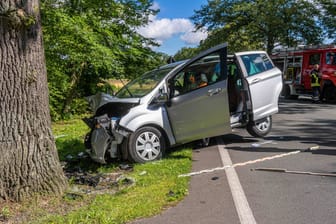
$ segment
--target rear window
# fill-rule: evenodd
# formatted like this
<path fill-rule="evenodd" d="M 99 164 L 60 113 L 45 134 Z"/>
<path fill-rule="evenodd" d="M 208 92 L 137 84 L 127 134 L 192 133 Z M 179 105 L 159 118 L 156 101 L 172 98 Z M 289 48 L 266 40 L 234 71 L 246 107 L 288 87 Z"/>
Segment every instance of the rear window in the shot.
<path fill-rule="evenodd" d="M 242 59 L 248 74 L 248 76 L 250 76 L 258 74 L 271 69 L 275 67 L 273 65 L 272 63 L 266 54 L 249 54 L 251 55 L 246 55 L 242 56 Z"/>

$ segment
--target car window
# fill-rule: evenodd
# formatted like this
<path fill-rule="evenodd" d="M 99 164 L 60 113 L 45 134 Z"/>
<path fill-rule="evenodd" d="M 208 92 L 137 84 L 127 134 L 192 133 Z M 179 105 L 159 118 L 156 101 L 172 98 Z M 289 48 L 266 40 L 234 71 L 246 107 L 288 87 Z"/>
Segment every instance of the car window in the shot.
<path fill-rule="evenodd" d="M 176 75 L 173 79 L 173 96 L 177 96 L 207 86 L 217 82 L 223 79 L 221 76 L 221 72 L 220 61 L 219 53 L 215 53 L 200 59 L 185 68 Z"/>
<path fill-rule="evenodd" d="M 142 97 L 144 96 L 154 89 L 157 85 L 172 69 L 173 68 L 166 68 L 162 69 L 159 69 L 151 71 L 135 79 L 124 86 L 121 90 L 116 93 L 116 96 L 120 98 L 133 98 Z"/>
<path fill-rule="evenodd" d="M 309 56 L 309 65 L 321 64 L 320 63 L 320 54 L 313 54 Z"/>
<path fill-rule="evenodd" d="M 331 65 L 336 65 L 336 53 L 334 52 L 327 52 L 326 55 L 326 64 Z"/>
<path fill-rule="evenodd" d="M 248 54 L 250 55 L 246 55 L 242 56 L 242 58 L 243 62 L 248 74 L 248 76 L 252 76 L 263 72 L 271 69 L 274 67 L 272 63 L 266 54 Z"/>

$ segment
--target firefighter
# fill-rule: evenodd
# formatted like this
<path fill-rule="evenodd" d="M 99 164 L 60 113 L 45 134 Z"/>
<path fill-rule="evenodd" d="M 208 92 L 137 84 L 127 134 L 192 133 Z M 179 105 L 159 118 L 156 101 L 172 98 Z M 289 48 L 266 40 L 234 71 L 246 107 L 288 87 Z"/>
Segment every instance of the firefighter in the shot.
<path fill-rule="evenodd" d="M 311 85 L 313 93 L 312 99 L 314 104 L 320 102 L 320 79 L 319 68 L 319 64 L 315 64 L 313 68 L 313 69 L 310 74 L 311 80 Z"/>

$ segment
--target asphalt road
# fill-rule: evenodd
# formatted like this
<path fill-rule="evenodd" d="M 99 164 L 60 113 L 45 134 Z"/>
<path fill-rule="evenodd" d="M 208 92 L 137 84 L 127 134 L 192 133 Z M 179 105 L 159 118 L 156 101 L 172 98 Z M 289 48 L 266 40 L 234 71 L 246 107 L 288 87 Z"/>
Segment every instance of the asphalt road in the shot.
<path fill-rule="evenodd" d="M 192 176 L 188 197 L 175 207 L 165 210 L 160 215 L 150 218 L 138 220 L 133 222 L 146 224 L 155 223 L 171 224 L 188 223 L 198 224 L 237 223 L 282 224 L 336 224 L 336 105 L 326 104 L 312 104 L 309 100 L 301 99 L 293 101 L 281 99 L 279 113 L 273 116 L 273 130 L 265 139 L 257 139 L 249 136 L 245 129 L 236 129 L 232 134 L 213 139 L 210 147 L 194 150 L 193 156 L 193 171 L 198 175 Z M 210 170 L 214 168 L 223 168 L 223 165 L 229 169 Z M 314 151 L 300 152 L 313 147 Z M 207 169 L 208 173 L 198 173 Z"/>
<path fill-rule="evenodd" d="M 303 152 L 281 158 L 236 168 L 241 183 L 257 223 L 270 223 L 321 224 L 336 223 L 336 177 L 264 171 L 250 171 L 255 168 L 270 168 L 285 169 L 289 171 L 296 171 L 329 174 L 336 174 L 336 105 L 320 104 L 312 104 L 310 100 L 300 100 L 296 101 L 284 100 L 280 101 L 280 113 L 273 116 L 273 130 L 269 136 L 262 141 L 254 142 L 255 138 L 249 138 L 245 132 L 241 131 L 235 135 L 236 139 L 226 137 L 226 147 L 229 151 L 233 163 L 241 162 L 286 153 L 290 151 L 303 150 L 316 146 L 320 148 L 310 152 Z"/>

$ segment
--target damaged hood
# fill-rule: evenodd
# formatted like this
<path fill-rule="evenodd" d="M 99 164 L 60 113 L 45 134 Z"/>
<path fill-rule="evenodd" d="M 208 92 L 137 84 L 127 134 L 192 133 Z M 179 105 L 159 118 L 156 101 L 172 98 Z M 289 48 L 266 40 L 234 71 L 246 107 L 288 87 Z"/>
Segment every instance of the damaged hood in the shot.
<path fill-rule="evenodd" d="M 95 113 L 95 116 L 99 116 L 105 113 L 109 114 L 109 117 L 114 116 L 120 116 L 120 115 L 125 113 L 126 109 L 128 111 L 130 108 L 135 106 L 139 104 L 140 100 L 139 98 L 120 98 L 103 93 L 96 93 L 98 94 L 87 97 L 86 98 L 92 111 Z"/>

